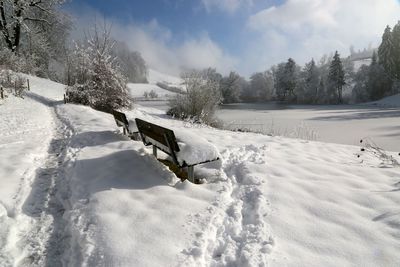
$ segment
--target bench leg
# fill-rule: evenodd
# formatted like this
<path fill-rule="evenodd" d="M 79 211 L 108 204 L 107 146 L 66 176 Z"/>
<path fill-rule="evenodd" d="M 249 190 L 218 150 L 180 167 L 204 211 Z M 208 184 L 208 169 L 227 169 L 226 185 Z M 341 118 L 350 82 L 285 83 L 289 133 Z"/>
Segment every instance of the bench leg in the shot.
<path fill-rule="evenodd" d="M 153 154 L 157 159 L 157 147 L 153 145 Z"/>
<path fill-rule="evenodd" d="M 193 183 L 195 183 L 194 176 L 194 166 L 189 166 L 188 169 L 188 180 L 192 182 Z"/>

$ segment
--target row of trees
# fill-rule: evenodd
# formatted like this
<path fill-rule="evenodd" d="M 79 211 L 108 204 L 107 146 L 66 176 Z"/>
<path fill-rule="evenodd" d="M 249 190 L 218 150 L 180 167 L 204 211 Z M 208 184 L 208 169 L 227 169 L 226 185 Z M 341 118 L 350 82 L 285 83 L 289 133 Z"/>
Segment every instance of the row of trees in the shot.
<path fill-rule="evenodd" d="M 317 64 L 313 59 L 302 68 L 290 57 L 287 62 L 280 63 L 266 71 L 253 74 L 248 81 L 233 71 L 225 77 L 221 76 L 220 88 L 224 103 L 266 101 L 276 100 L 293 103 L 316 104 L 333 104 L 349 102 L 360 102 L 376 100 L 386 96 L 395 94 L 399 92 L 400 84 L 400 22 L 392 30 L 388 25 L 382 37 L 382 42 L 377 52 L 371 48 L 357 53 L 353 51 L 349 58 L 342 59 L 337 51 L 331 56 L 324 56 Z M 355 72 L 353 60 L 370 58 L 372 53 L 371 65 L 363 65 Z"/>
<path fill-rule="evenodd" d="M 346 102 L 362 102 L 376 100 L 388 95 L 392 95 L 400 92 L 400 22 L 391 30 L 388 25 L 383 35 L 377 54 L 372 48 L 356 53 L 353 48 L 349 58 L 341 59 L 337 50 L 331 57 L 325 56 L 317 63 L 312 59 L 301 68 L 291 57 L 287 61 L 274 66 L 267 71 L 254 73 L 248 81 L 235 72 L 231 72 L 226 76 L 217 73 L 215 69 L 195 70 L 183 73 L 182 77 L 186 88 L 186 94 L 180 95 L 170 101 L 170 108 L 168 114 L 182 118 L 187 118 L 208 123 L 214 123 L 213 114 L 219 103 L 249 102 L 278 100 L 293 103 L 318 104 L 338 104 Z M 353 59 L 366 60 L 372 52 L 371 65 L 362 65 L 355 73 Z"/>
<path fill-rule="evenodd" d="M 279 64 L 264 72 L 259 72 L 252 75 L 248 81 L 235 72 L 231 72 L 225 77 L 219 74 L 213 69 L 213 75 L 218 82 L 219 88 L 223 103 L 265 101 L 277 100 L 282 101 L 304 103 L 343 103 L 343 90 L 347 78 L 345 73 L 345 69 L 338 53 L 336 52 L 331 60 L 327 61 L 325 57 L 318 66 L 313 59 L 302 68 L 295 63 L 294 59 L 289 58 L 287 62 Z"/>

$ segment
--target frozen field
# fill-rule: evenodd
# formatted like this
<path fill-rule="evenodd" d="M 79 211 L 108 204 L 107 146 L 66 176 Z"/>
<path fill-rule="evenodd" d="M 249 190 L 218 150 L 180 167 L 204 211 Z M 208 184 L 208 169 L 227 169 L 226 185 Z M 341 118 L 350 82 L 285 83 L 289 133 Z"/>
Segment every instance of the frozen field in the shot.
<path fill-rule="evenodd" d="M 355 145 L 359 144 L 360 139 L 368 137 L 372 139 L 376 144 L 385 149 L 395 151 L 400 151 L 400 108 L 381 108 L 372 106 L 360 105 L 324 106 L 285 106 L 269 104 L 234 104 L 223 106 L 217 116 L 226 124 L 228 128 L 239 128 L 250 129 L 269 134 L 297 137 L 305 139 L 315 139 L 319 141 L 344 144 Z"/>
<path fill-rule="evenodd" d="M 353 145 L 359 145 L 359 141 L 368 137 L 372 140 L 379 146 L 387 150 L 394 151 L 400 151 L 400 108 L 395 106 L 393 101 L 378 106 L 370 105 L 310 106 L 300 105 L 286 106 L 274 104 L 232 104 L 222 106 L 217 113 L 217 117 L 224 123 L 224 127 L 230 129 L 239 129 L 250 130 L 267 134 L 278 135 L 289 137 L 333 143 Z M 165 111 L 169 108 L 166 101 L 148 101 L 146 102 L 139 102 L 140 105 L 160 109 Z M 398 102 L 400 106 L 400 97 L 398 96 L 392 99 Z"/>

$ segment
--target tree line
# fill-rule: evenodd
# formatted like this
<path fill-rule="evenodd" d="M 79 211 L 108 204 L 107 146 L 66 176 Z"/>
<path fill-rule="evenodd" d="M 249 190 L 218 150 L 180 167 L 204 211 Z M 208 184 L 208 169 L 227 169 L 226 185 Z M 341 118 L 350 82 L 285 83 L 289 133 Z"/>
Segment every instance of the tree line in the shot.
<path fill-rule="evenodd" d="M 297 64 L 294 59 L 290 58 L 285 62 L 280 63 L 263 72 L 255 73 L 247 80 L 234 71 L 220 79 L 220 87 L 222 98 L 222 103 L 279 101 L 291 103 L 312 104 L 330 104 L 353 103 L 376 100 L 386 96 L 392 95 L 400 92 L 400 22 L 391 29 L 388 25 L 384 32 L 381 44 L 377 50 L 369 49 L 356 53 L 351 47 L 351 56 L 347 58 L 341 58 L 337 51 L 331 56 L 325 56 L 317 62 L 313 59 L 302 67 Z M 356 72 L 353 61 L 357 56 L 361 59 L 371 58 L 371 65 L 362 65 Z M 368 52 L 373 51 L 372 56 Z"/>

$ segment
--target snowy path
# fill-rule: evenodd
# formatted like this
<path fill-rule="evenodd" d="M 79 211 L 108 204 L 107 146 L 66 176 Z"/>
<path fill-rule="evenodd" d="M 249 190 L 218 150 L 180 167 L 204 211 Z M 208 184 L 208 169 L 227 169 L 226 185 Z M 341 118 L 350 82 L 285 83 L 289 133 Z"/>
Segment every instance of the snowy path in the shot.
<path fill-rule="evenodd" d="M 67 143 L 72 131 L 60 120 L 53 105 L 58 104 L 50 101 L 43 103 L 48 105 L 52 112 L 53 121 L 55 126 L 53 130 L 53 136 L 48 148 L 47 155 L 40 167 L 36 171 L 35 177 L 31 186 L 32 190 L 22 206 L 21 214 L 19 215 L 17 220 L 23 222 L 18 225 L 22 225 L 14 230 L 16 235 L 16 246 L 20 252 L 18 258 L 18 265 L 23 266 L 60 266 L 67 261 L 62 258 L 69 243 L 66 229 L 67 224 L 63 217 L 66 201 L 69 196 L 69 187 L 64 172 L 67 156 Z"/>
<path fill-rule="evenodd" d="M 63 238 L 64 228 L 63 216 L 64 206 L 62 200 L 67 188 L 63 182 L 63 166 L 66 154 L 66 145 L 70 131 L 66 125 L 57 118 L 56 106 L 62 102 L 33 93 L 27 93 L 24 100 L 10 96 L 11 100 L 4 104 L 5 108 L 1 114 L 6 123 L 1 124 L 3 134 L 1 138 L 3 153 L 9 159 L 0 162 L 6 165 L 1 181 L 6 183 L 1 187 L 4 191 L 2 205 L 3 210 L 0 214 L 0 223 L 1 227 L 0 234 L 0 258 L 5 266 L 13 265 L 18 266 L 59 266 L 62 258 L 56 256 L 63 254 L 63 247 L 59 244 L 68 244 L 68 242 L 59 242 Z"/>

